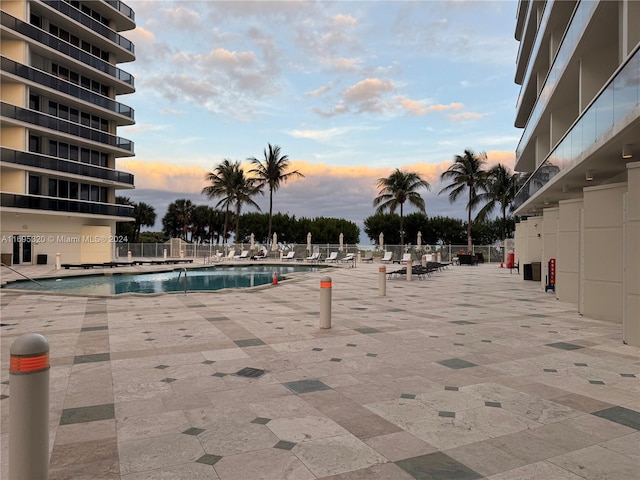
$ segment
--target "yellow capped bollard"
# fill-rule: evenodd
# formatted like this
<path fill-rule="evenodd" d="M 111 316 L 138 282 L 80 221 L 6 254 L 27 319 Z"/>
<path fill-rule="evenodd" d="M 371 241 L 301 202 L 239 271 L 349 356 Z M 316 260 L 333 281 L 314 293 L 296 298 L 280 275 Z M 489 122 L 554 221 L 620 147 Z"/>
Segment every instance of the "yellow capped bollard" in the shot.
<path fill-rule="evenodd" d="M 332 285 L 332 281 L 330 277 L 326 276 L 321 278 L 320 283 L 320 329 L 331 329 L 331 317 Z"/>
<path fill-rule="evenodd" d="M 10 372 L 9 459 L 9 480 L 48 480 L 49 443 L 49 383 L 50 375 L 49 344 L 44 336 L 32 333 L 22 335 L 15 339 L 10 348 Z"/>
<path fill-rule="evenodd" d="M 412 260 L 408 260 L 406 264 L 406 276 L 408 282 L 412 281 Z"/>

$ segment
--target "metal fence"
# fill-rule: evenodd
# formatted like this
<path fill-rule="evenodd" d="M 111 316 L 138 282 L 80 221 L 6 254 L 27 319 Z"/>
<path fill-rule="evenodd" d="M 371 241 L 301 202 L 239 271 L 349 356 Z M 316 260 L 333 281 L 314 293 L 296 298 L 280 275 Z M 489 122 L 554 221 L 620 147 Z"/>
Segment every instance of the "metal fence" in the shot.
<path fill-rule="evenodd" d="M 278 244 L 275 250 L 269 246 L 254 243 L 253 250 L 249 243 L 231 244 L 195 244 L 172 241 L 174 242 L 158 243 L 118 243 L 115 247 L 115 258 L 122 258 L 127 257 L 130 251 L 133 258 L 177 258 L 181 257 L 206 260 L 214 256 L 227 257 L 231 251 L 234 255 L 239 255 L 245 251 L 249 251 L 251 255 L 265 251 L 267 259 L 278 260 L 292 251 L 295 259 L 304 259 L 318 252 L 323 260 L 333 252 L 339 252 L 338 259 L 343 257 L 348 253 L 359 254 L 363 256 L 368 252 L 373 252 L 374 261 L 379 261 L 383 256 L 385 252 L 393 252 L 393 260 L 400 260 L 405 253 L 410 253 L 413 261 L 420 261 L 423 255 L 430 255 L 434 261 L 438 258 L 443 262 L 449 262 L 460 253 L 467 253 L 467 245 L 437 245 L 433 246 L 425 245 L 420 246 L 412 245 L 383 245 L 382 250 L 376 245 L 345 244 L 341 246 L 337 244 Z M 481 245 L 472 247 L 472 254 L 480 254 L 485 263 L 501 263 L 503 259 L 503 249 L 496 245 Z"/>

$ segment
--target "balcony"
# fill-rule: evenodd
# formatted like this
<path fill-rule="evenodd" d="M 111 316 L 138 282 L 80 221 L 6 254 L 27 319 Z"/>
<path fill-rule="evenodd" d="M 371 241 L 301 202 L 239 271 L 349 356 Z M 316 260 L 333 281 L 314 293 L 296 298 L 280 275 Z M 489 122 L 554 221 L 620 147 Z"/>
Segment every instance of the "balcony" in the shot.
<path fill-rule="evenodd" d="M 119 0 L 104 0 L 106 3 L 122 14 L 133 22 L 135 22 L 135 14 L 133 10 L 129 7 Z"/>
<path fill-rule="evenodd" d="M 99 179 L 128 185 L 133 187 L 134 183 L 134 176 L 128 173 L 75 161 L 28 152 L 14 150 L 6 148 L 0 148 L 0 161 L 30 167 L 36 167 L 58 172 L 85 176 L 94 179 Z"/>
<path fill-rule="evenodd" d="M 48 115 L 32 110 L 26 109 L 2 102 L 0 105 L 0 112 L 2 117 L 8 118 L 67 134 L 82 138 L 124 150 L 132 155 L 134 155 L 133 142 L 111 134 L 62 119 Z"/>
<path fill-rule="evenodd" d="M 40 210 L 93 215 L 99 215 L 123 217 L 133 217 L 133 207 L 124 205 L 100 203 L 77 200 L 73 200 L 50 197 L 6 193 L 2 192 L 0 195 L 0 206 L 4 208 L 14 208 Z"/>
<path fill-rule="evenodd" d="M 514 209 L 520 207 L 540 190 L 548 185 L 556 175 L 566 172 L 583 161 L 587 151 L 597 143 L 610 137 L 612 131 L 636 109 L 640 106 L 640 46 L 635 52 L 617 72 L 554 148 L 539 167 L 529 178 L 516 195 L 513 205 Z M 608 162 L 607 166 L 612 176 L 625 170 L 624 162 Z M 631 140 L 639 138 L 631 132 Z"/>
<path fill-rule="evenodd" d="M 59 92 L 90 103 L 121 115 L 130 119 L 125 124 L 129 125 L 134 123 L 134 110 L 128 106 L 64 80 L 36 69 L 16 62 L 5 57 L 0 57 L 1 71 L 18 76 L 22 78 L 55 90 Z"/>
<path fill-rule="evenodd" d="M 1 14 L 1 22 L 2 26 L 8 28 L 33 40 L 41 44 L 49 47 L 71 58 L 81 62 L 110 76 L 126 84 L 131 87 L 132 92 L 134 88 L 134 77 L 130 74 L 99 58 L 84 51 L 40 29 L 22 21 L 14 17 L 3 11 Z"/>
<path fill-rule="evenodd" d="M 65 2 L 57 0 L 40 0 L 45 4 L 73 20 L 85 26 L 94 32 L 111 41 L 129 53 L 127 61 L 134 61 L 135 49 L 134 44 L 129 40 L 123 37 L 105 25 L 99 22 Z"/>

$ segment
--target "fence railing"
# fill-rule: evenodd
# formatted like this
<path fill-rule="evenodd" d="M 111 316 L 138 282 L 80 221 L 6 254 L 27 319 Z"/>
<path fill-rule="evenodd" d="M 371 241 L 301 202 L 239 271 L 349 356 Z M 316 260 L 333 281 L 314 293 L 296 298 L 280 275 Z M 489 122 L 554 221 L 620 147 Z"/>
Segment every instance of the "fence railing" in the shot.
<path fill-rule="evenodd" d="M 278 244 L 275 250 L 269 246 L 255 243 L 252 250 L 250 243 L 228 244 L 198 244 L 182 243 L 179 248 L 168 243 L 117 243 L 115 250 L 116 258 L 125 258 L 131 251 L 131 256 L 137 258 L 163 258 L 165 254 L 169 258 L 176 258 L 180 257 L 206 260 L 214 256 L 223 257 L 229 256 L 229 252 L 239 255 L 244 251 L 249 251 L 251 255 L 265 251 L 267 259 L 278 260 L 292 251 L 295 259 L 305 259 L 315 253 L 321 254 L 321 259 L 325 259 L 330 256 L 331 252 L 338 252 L 338 258 L 342 258 L 349 253 L 357 254 L 359 252 L 363 258 L 367 252 L 372 252 L 374 261 L 380 261 L 385 252 L 393 252 L 392 260 L 400 260 L 405 253 L 410 253 L 413 261 L 420 261 L 423 255 L 431 255 L 434 260 L 439 256 L 441 262 L 450 262 L 460 253 L 467 253 L 467 245 L 423 245 L 419 247 L 415 245 L 383 245 L 382 250 L 376 245 L 344 244 L 341 249 L 340 244 Z M 499 263 L 503 261 L 503 249 L 496 245 L 474 245 L 471 253 L 481 254 L 485 262 Z"/>

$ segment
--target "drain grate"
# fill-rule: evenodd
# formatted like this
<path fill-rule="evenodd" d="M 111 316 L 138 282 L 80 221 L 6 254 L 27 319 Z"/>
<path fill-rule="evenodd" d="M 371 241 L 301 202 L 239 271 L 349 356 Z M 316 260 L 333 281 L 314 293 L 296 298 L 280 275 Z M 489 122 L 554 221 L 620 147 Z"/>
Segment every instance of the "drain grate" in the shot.
<path fill-rule="evenodd" d="M 264 375 L 266 371 L 262 369 L 258 369 L 249 367 L 245 367 L 234 374 L 238 376 L 249 378 L 259 378 Z"/>

